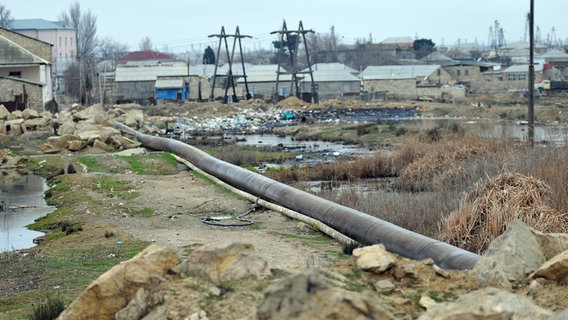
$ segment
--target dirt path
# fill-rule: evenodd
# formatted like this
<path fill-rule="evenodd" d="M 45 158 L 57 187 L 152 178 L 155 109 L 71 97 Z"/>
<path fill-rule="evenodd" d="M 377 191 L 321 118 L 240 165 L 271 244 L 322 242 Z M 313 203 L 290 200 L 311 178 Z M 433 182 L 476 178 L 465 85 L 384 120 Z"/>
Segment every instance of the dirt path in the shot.
<path fill-rule="evenodd" d="M 113 179 L 119 178 L 139 187 L 140 196 L 136 198 L 133 207 L 144 207 L 154 209 L 155 215 L 151 217 L 142 217 L 123 215 L 104 214 L 95 218 L 99 222 L 111 223 L 140 240 L 149 241 L 176 248 L 181 252 L 186 248 L 194 248 L 211 242 L 240 241 L 252 244 L 260 255 L 267 259 L 271 267 L 286 269 L 301 269 L 311 266 L 326 266 L 334 259 L 330 252 L 341 252 L 341 245 L 300 222 L 289 218 L 279 213 L 261 208 L 250 213 L 246 218 L 254 220 L 254 224 L 250 226 L 236 227 L 214 226 L 203 223 L 202 219 L 207 217 L 234 216 L 244 214 L 254 207 L 253 203 L 226 192 L 203 180 L 195 177 L 191 172 L 184 171 L 172 176 L 151 176 L 125 175 L 113 176 Z M 223 221 L 238 224 L 238 220 Z"/>

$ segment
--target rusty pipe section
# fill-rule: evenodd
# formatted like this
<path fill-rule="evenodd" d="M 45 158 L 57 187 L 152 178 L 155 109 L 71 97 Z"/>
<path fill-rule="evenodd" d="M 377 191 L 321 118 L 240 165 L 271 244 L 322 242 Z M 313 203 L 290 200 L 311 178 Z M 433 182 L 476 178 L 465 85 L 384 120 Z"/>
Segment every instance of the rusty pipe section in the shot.
<path fill-rule="evenodd" d="M 202 170 L 237 188 L 268 201 L 273 202 L 322 222 L 341 233 L 363 244 L 383 244 L 388 251 L 416 260 L 433 259 L 438 266 L 448 269 L 471 269 L 479 259 L 479 255 L 405 229 L 375 217 L 319 197 L 231 164 L 220 160 L 194 147 L 177 140 L 147 135 L 136 131 L 120 123 L 115 123 L 115 127 L 131 134 L 142 143 L 145 147 L 156 150 L 171 152 L 189 161 Z"/>

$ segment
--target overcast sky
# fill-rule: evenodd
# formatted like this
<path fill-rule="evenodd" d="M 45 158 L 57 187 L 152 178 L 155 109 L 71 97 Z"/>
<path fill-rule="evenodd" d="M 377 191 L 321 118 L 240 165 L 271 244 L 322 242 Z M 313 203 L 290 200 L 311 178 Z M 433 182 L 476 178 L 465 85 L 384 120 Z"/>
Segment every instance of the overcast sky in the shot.
<path fill-rule="evenodd" d="M 228 34 L 233 33 L 238 25 L 241 35 L 251 35 L 252 39 L 243 40 L 243 46 L 253 49 L 268 47 L 271 41 L 277 40 L 277 36 L 270 33 L 281 29 L 284 19 L 289 30 L 296 30 L 301 19 L 304 28 L 327 34 L 332 25 L 343 43 L 354 43 L 356 39 L 368 39 L 371 35 L 374 42 L 379 42 L 388 37 L 404 36 L 430 39 L 438 45 L 453 45 L 459 42 L 475 42 L 486 45 L 489 40 L 489 30 L 497 19 L 503 29 L 506 41 L 510 43 L 522 40 L 526 33 L 526 15 L 529 11 L 530 0 L 479 0 L 475 1 L 443 0 L 284 0 L 277 1 L 263 0 L 169 0 L 147 1 L 105 0 L 80 0 L 82 11 L 91 10 L 97 17 L 98 36 L 102 38 L 109 37 L 128 46 L 132 50 L 138 50 L 143 37 L 149 37 L 155 49 L 160 50 L 167 48 L 171 51 L 203 50 L 207 45 L 217 46 L 218 41 L 207 36 L 219 33 L 223 25 Z M 554 27 L 556 38 L 565 42 L 568 38 L 568 0 L 535 0 L 535 25 L 539 27 L 542 39 L 551 35 Z M 11 12 L 14 19 L 40 18 L 55 21 L 60 13 L 68 10 L 72 0 L 0 0 Z"/>

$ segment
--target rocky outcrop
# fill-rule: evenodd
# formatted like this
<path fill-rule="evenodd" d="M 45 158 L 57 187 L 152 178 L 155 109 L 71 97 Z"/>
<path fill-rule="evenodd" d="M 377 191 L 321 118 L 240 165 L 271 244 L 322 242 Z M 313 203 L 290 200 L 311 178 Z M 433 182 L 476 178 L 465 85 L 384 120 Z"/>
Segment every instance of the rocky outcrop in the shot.
<path fill-rule="evenodd" d="M 419 320 L 439 320 L 462 319 L 502 319 L 531 320 L 548 319 L 553 313 L 538 306 L 526 298 L 495 288 L 485 288 L 464 295 L 453 303 L 445 303 L 432 305 L 425 314 L 419 317 Z"/>
<path fill-rule="evenodd" d="M 284 278 L 271 285 L 265 292 L 264 299 L 258 306 L 256 316 L 258 320 L 279 319 L 295 319 L 299 320 L 326 319 L 350 320 L 355 319 L 396 319 L 378 298 L 344 290 L 331 286 L 317 269 L 313 269 Z"/>
<path fill-rule="evenodd" d="M 215 283 L 220 284 L 224 282 L 232 281 L 248 277 L 261 278 L 270 275 L 268 264 L 264 259 L 256 255 L 254 247 L 246 243 L 216 243 L 203 246 L 196 250 L 184 261 L 179 266 L 175 268 L 175 271 L 182 274 L 196 273 L 211 280 Z"/>
<path fill-rule="evenodd" d="M 124 123 L 136 129 L 142 129 L 148 122 L 142 110 L 122 110 L 119 106 L 106 111 L 101 104 L 97 104 L 86 108 L 75 107 L 69 110 L 54 115 L 49 112 L 40 112 L 31 109 L 9 112 L 4 106 L 0 104 L 0 134 L 7 136 L 20 136 L 29 132 L 49 132 L 46 143 L 42 145 L 42 152 L 47 153 L 57 153 L 69 151 L 77 152 L 90 148 L 95 148 L 102 151 L 121 150 L 137 147 L 141 144 L 122 136 L 120 131 L 116 130 L 113 125 L 116 121 Z"/>
<path fill-rule="evenodd" d="M 126 314 L 138 312 L 143 306 L 139 303 L 131 303 L 131 301 L 144 300 L 148 296 L 147 292 L 156 287 L 162 280 L 167 271 L 179 264 L 179 258 L 173 250 L 160 247 L 156 245 L 151 245 L 130 260 L 115 266 L 92 283 L 87 288 L 58 318 L 59 320 L 72 319 L 115 319 L 115 314 L 123 309 L 127 308 Z"/>
<path fill-rule="evenodd" d="M 540 245 L 535 236 L 527 226 L 519 220 L 515 220 L 508 225 L 506 231 L 492 242 L 486 252 L 474 267 L 474 271 L 477 275 L 478 282 L 481 287 L 492 286 L 499 287 L 510 291 L 512 288 L 512 281 L 518 283 L 526 280 L 527 276 L 541 266 L 546 260 L 545 256 L 542 251 Z"/>

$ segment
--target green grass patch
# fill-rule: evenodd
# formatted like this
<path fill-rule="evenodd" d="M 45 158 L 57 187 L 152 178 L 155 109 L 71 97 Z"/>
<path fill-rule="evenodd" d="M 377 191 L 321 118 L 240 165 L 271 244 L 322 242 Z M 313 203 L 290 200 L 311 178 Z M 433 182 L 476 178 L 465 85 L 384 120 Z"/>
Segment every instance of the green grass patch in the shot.
<path fill-rule="evenodd" d="M 87 171 L 90 172 L 99 172 L 110 171 L 110 169 L 106 166 L 102 164 L 98 161 L 99 157 L 91 156 L 81 156 L 77 158 L 79 162 L 83 165 L 87 167 Z"/>
<path fill-rule="evenodd" d="M 128 260 L 148 246 L 148 243 L 140 241 L 124 242 L 121 246 L 113 243 L 107 246 L 99 245 L 84 249 L 69 249 L 61 248 L 57 251 L 49 254 L 21 255 L 16 256 L 12 253 L 0 253 L 0 260 L 3 266 L 0 270 L 0 278 L 9 281 L 18 281 L 21 270 L 26 270 L 25 278 L 32 277 L 39 288 L 49 288 L 49 292 L 44 289 L 38 289 L 33 292 L 23 291 L 0 300 L 0 319 L 16 318 L 27 318 L 34 312 L 32 305 L 38 304 L 38 298 L 43 297 L 50 293 L 56 288 L 63 301 L 73 301 L 88 285 L 102 274 L 123 261 Z M 9 311 L 9 317 L 5 318 L 2 314 Z M 118 252 L 118 257 L 114 254 Z"/>
<path fill-rule="evenodd" d="M 138 197 L 139 193 L 134 190 L 137 190 L 129 185 L 131 184 L 127 181 L 116 180 L 111 178 L 100 178 L 95 180 L 94 185 L 94 190 L 98 192 L 105 192 L 110 197 L 117 197 L 126 200 L 131 200 Z"/>
<path fill-rule="evenodd" d="M 147 217 L 151 217 L 154 216 L 155 212 L 153 209 L 147 207 L 142 209 L 130 211 L 130 215 L 135 216 Z"/>
<path fill-rule="evenodd" d="M 126 162 L 130 165 L 130 169 L 137 174 L 144 175 L 168 175 L 177 173 L 176 164 L 177 166 L 177 161 L 173 155 L 169 153 L 155 153 L 157 154 L 152 154 L 129 156 L 119 156 L 118 158 Z"/>

